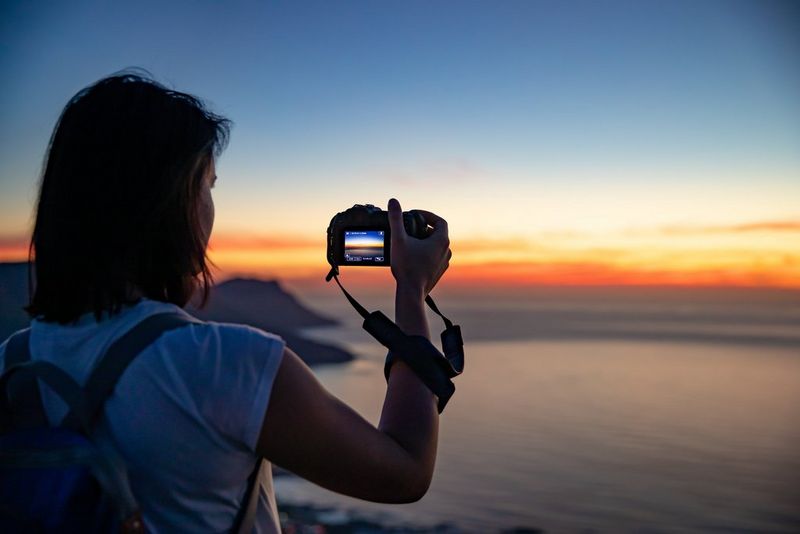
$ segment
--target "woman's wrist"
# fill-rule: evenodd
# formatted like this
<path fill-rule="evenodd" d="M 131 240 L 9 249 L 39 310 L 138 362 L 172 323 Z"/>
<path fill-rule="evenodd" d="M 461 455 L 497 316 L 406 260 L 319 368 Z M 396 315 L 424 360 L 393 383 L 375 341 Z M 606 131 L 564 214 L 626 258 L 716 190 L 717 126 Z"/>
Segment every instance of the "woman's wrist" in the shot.
<path fill-rule="evenodd" d="M 401 298 L 404 300 L 409 302 L 418 301 L 420 304 L 424 302 L 425 296 L 424 288 L 421 284 L 417 284 L 408 282 L 397 282 L 396 289 L 396 298 Z"/>
<path fill-rule="evenodd" d="M 424 304 L 425 292 L 423 288 L 412 285 L 404 285 L 399 283 L 396 290 L 395 307 L 395 322 L 407 335 L 421 335 L 429 338 L 430 336 L 424 308 Z"/>

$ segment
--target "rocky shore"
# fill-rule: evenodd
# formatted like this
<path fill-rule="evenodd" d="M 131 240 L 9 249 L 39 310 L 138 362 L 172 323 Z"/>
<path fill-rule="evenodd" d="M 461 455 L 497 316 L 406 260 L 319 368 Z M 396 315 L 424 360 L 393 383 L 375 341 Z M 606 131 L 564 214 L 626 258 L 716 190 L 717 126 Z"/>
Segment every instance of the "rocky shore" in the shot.
<path fill-rule="evenodd" d="M 309 505 L 302 505 L 286 504 L 278 501 L 281 526 L 283 534 L 467 534 L 474 531 L 466 531 L 454 525 L 444 523 L 432 526 L 418 527 L 411 525 L 395 526 L 383 525 L 336 508 L 317 507 Z M 498 531 L 496 534 L 543 534 L 543 530 L 526 527 L 520 527 Z"/>

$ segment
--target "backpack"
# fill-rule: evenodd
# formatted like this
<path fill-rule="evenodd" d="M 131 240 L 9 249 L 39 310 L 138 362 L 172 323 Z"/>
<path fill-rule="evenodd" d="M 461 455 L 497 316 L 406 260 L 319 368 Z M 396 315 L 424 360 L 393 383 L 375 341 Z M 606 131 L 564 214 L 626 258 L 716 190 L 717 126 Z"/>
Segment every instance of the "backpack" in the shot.
<path fill-rule="evenodd" d="M 31 361 L 29 348 L 30 328 L 12 335 L 6 346 L 5 367 L 0 380 L 0 533 L 27 532 L 115 532 L 137 534 L 145 532 L 141 512 L 130 487 L 125 461 L 115 449 L 108 436 L 96 428 L 105 403 L 122 374 L 135 357 L 163 333 L 199 321 L 171 312 L 153 315 L 145 319 L 115 341 L 101 357 L 82 388 L 65 372 L 50 362 Z M 266 462 L 262 459 L 256 463 L 232 532 L 250 533 L 254 526 L 261 479 L 266 473 Z M 41 382 L 51 389 L 68 405 L 68 414 L 57 427 L 49 427 L 38 388 Z"/>

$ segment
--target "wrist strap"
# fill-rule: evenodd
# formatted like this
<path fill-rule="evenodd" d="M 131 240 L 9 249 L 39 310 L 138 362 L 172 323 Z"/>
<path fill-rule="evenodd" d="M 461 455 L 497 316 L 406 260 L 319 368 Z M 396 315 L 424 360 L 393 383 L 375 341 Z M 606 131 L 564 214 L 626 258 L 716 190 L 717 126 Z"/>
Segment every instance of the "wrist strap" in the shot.
<path fill-rule="evenodd" d="M 384 374 L 387 381 L 394 358 L 398 357 L 405 361 L 415 373 L 438 398 L 438 410 L 440 414 L 456 389 L 450 379 L 460 374 L 463 370 L 464 362 L 463 341 L 460 328 L 441 313 L 430 295 L 426 296 L 425 301 L 432 311 L 442 318 L 446 327 L 441 336 L 444 355 L 424 336 L 411 336 L 406 334 L 393 322 L 380 311 L 370 313 L 353 298 L 342 285 L 338 278 L 338 270 L 334 266 L 326 277 L 328 282 L 333 278 L 349 302 L 364 319 L 362 327 L 379 342 L 389 349 L 384 369 Z"/>

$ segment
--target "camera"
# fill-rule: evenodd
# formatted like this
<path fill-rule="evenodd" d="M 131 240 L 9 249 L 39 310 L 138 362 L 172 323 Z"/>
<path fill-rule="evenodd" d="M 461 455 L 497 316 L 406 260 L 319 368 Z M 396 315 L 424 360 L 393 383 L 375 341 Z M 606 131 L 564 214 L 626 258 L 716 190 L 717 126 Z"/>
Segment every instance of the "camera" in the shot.
<path fill-rule="evenodd" d="M 388 212 L 370 204 L 362 205 L 357 204 L 343 212 L 338 213 L 332 218 L 327 231 L 327 260 L 332 267 L 345 266 L 387 266 L 391 264 L 391 230 L 389 225 Z M 424 216 L 415 209 L 403 213 L 403 224 L 408 235 L 421 239 L 427 237 L 429 229 Z"/>

